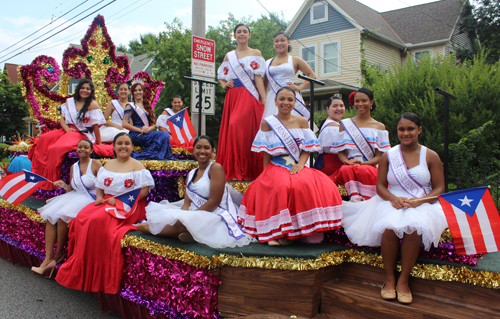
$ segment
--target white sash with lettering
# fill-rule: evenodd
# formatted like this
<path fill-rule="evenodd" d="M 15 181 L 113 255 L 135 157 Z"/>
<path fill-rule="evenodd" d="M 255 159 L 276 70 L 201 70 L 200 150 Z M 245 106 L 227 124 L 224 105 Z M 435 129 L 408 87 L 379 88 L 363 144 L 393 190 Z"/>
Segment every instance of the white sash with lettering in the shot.
<path fill-rule="evenodd" d="M 412 178 L 409 173 L 400 148 L 399 144 L 388 151 L 389 166 L 393 173 L 396 179 L 402 188 L 409 194 L 413 197 L 420 198 L 426 195 L 428 195 L 422 185 Z"/>
<path fill-rule="evenodd" d="M 164 111 L 165 111 L 171 116 L 175 115 L 176 113 L 175 114 L 173 110 L 169 108 L 165 108 Z"/>
<path fill-rule="evenodd" d="M 295 107 L 292 113 L 295 112 L 297 116 L 298 115 L 302 116 L 309 120 L 310 118 L 310 112 L 306 107 L 302 98 L 300 94 L 300 92 L 294 91 L 295 92 L 296 102 Z M 277 91 L 282 87 L 274 78 L 271 74 L 269 69 L 274 58 L 267 62 L 266 74 L 270 84 L 271 88 L 276 95 Z"/>
<path fill-rule="evenodd" d="M 283 144 L 285 148 L 292 158 L 298 163 L 300 158 L 300 149 L 295 139 L 291 133 L 275 115 L 273 115 L 263 119 L 271 128 Z"/>
<path fill-rule="evenodd" d="M 129 103 L 134 111 L 138 114 L 142 121 L 144 126 L 149 126 L 149 118 L 147 113 L 141 108 L 133 103 Z"/>
<path fill-rule="evenodd" d="M 245 236 L 238 223 L 237 222 L 237 216 L 238 210 L 233 202 L 229 193 L 227 190 L 227 186 L 226 184 L 227 200 L 227 210 L 219 205 L 218 208 L 217 214 L 223 219 L 227 226 L 229 235 L 237 239 L 243 238 Z M 198 168 L 190 172 L 188 176 L 186 191 L 187 195 L 194 205 L 198 208 L 205 204 L 208 200 L 195 192 L 190 190 L 189 187 L 195 172 Z"/>
<path fill-rule="evenodd" d="M 119 116 L 122 121 L 124 117 L 124 109 L 118 100 L 111 100 L 112 104 L 115 110 Z"/>
<path fill-rule="evenodd" d="M 79 161 L 73 165 L 73 182 L 77 189 L 79 191 L 89 195 L 89 196 L 95 200 L 96 199 L 96 195 L 92 194 L 84 184 L 82 180 L 81 175 L 79 164 Z M 92 158 L 87 168 L 87 169 L 91 169 Z"/>
<path fill-rule="evenodd" d="M 352 119 L 346 119 L 339 121 L 342 125 L 347 133 L 351 138 L 366 160 L 370 160 L 375 156 L 375 152 L 369 144 L 367 140 L 360 130 L 356 125 Z"/>
<path fill-rule="evenodd" d="M 71 121 L 74 126 L 76 126 L 79 131 L 84 131 L 88 129 L 83 122 L 79 121 L 78 118 L 78 112 L 74 98 L 68 98 L 66 101 L 66 105 L 70 118 Z M 93 143 L 95 143 L 95 137 L 92 131 L 88 132 L 80 132 L 83 134 Z"/>
<path fill-rule="evenodd" d="M 259 93 L 253 82 L 251 77 L 241 65 L 238 59 L 236 51 L 232 51 L 226 54 L 230 66 L 232 70 L 244 86 L 255 99 L 259 101 Z"/>

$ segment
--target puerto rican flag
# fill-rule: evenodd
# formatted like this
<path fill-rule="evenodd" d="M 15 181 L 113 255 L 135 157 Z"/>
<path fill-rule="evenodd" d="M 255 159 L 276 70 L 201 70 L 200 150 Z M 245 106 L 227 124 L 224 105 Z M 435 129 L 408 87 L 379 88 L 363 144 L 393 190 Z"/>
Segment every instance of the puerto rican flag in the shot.
<path fill-rule="evenodd" d="M 5 177 L 0 180 L 0 194 L 5 200 L 14 205 L 18 205 L 31 195 L 35 190 L 39 188 L 41 183 L 49 180 L 41 176 L 31 172 L 24 171 L 18 173 L 12 174 Z"/>
<path fill-rule="evenodd" d="M 461 255 L 472 254 L 495 252 L 499 250 L 500 244 L 500 217 L 492 198 L 488 187 L 478 187 L 480 188 L 468 189 L 439 195 L 439 200 L 445 214 L 453 239 L 457 253 Z"/>
<path fill-rule="evenodd" d="M 115 197 L 115 206 L 110 205 L 106 203 L 105 211 L 117 218 L 122 219 L 126 219 L 130 217 L 135 211 L 137 207 L 139 200 L 141 188 L 138 188 L 123 194 Z"/>
<path fill-rule="evenodd" d="M 172 144 L 180 144 L 189 143 L 193 138 L 196 134 L 192 124 L 188 113 L 186 108 L 166 120 L 172 136 L 173 142 Z"/>

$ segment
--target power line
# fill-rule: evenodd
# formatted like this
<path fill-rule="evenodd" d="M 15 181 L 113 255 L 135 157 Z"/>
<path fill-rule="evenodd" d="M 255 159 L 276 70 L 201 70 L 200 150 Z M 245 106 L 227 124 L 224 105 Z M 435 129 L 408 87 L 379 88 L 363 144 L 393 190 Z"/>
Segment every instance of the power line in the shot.
<path fill-rule="evenodd" d="M 29 50 L 39 44 L 42 43 L 47 40 L 58 34 L 74 25 L 79 22 L 90 16 L 95 13 L 101 10 L 111 4 L 115 2 L 117 0 L 112 0 L 112 1 L 103 6 L 84 17 L 65 28 L 39 42 L 28 48 L 0 62 L 1 63 L 2 63 Z"/>

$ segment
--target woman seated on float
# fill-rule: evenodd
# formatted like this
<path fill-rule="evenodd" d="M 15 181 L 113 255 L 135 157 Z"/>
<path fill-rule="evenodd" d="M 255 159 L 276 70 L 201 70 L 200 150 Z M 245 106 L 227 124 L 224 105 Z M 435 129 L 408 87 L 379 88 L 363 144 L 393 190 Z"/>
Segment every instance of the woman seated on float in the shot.
<path fill-rule="evenodd" d="M 318 158 L 316 160 L 314 167 L 329 176 L 334 180 L 338 172 L 343 165 L 336 153 L 332 155 L 331 147 L 335 139 L 339 135 L 340 121 L 345 113 L 345 107 L 342 99 L 338 96 L 331 96 L 327 103 L 327 110 L 328 116 L 322 124 L 318 137 L 319 142 L 321 147 Z"/>
<path fill-rule="evenodd" d="M 216 248 L 243 246 L 251 242 L 252 238 L 244 234 L 237 223 L 237 207 L 233 202 L 226 183 L 225 174 L 221 165 L 210 161 L 215 154 L 214 143 L 210 137 L 202 135 L 194 143 L 193 153 L 198 163 L 198 167 L 190 172 L 188 176 L 184 200 L 172 203 L 165 201 L 158 203 L 150 202 L 146 209 L 147 223 L 139 224 L 137 229 L 143 232 L 166 237 L 176 237 L 185 243 L 198 242 Z"/>
<path fill-rule="evenodd" d="M 94 143 L 94 150 L 97 155 L 104 157 L 113 157 L 112 145 L 101 145 L 101 138 L 99 129 L 99 125 L 107 123 L 98 104 L 95 100 L 95 91 L 93 83 L 88 79 L 82 79 L 77 86 L 74 97 L 66 99 L 66 103 L 61 106 L 60 129 L 41 134 L 35 141 L 29 151 L 28 156 L 32 163 L 32 172 L 40 175 L 52 181 L 61 179 L 61 164 L 67 152 L 75 150 L 79 141 L 84 138 L 87 138 Z M 41 188 L 51 190 L 55 188 L 51 183 L 44 183 Z"/>
<path fill-rule="evenodd" d="M 130 93 L 130 89 L 128 83 L 121 83 L 118 87 L 118 93 L 119 99 L 110 101 L 106 107 L 104 114 L 105 119 L 108 120 L 111 115 L 111 122 L 107 122 L 100 127 L 101 138 L 102 142 L 112 142 L 114 138 L 118 133 L 123 132 L 128 133 L 128 131 L 122 127 L 122 123 L 124 118 L 124 114 L 125 108 L 128 103 L 128 96 Z"/>
<path fill-rule="evenodd" d="M 125 116 L 121 125 L 130 131 L 129 133 L 135 146 L 140 146 L 143 152 L 132 152 L 132 157 L 139 160 L 170 160 L 172 157 L 169 134 L 165 132 L 157 131 L 153 131 L 156 127 L 155 122 L 155 114 L 148 101 L 144 99 L 144 83 L 137 82 L 132 85 L 132 93 L 133 101 L 126 106 L 125 111 Z M 131 119 L 133 124 L 129 124 Z"/>
<path fill-rule="evenodd" d="M 145 219 L 146 198 L 150 188 L 154 186 L 154 181 L 150 173 L 141 162 L 134 159 L 130 156 L 133 148 L 132 138 L 127 133 L 120 133 L 115 136 L 113 144 L 116 159 L 110 160 L 99 170 L 96 181 L 97 190 L 95 203 L 89 204 L 79 212 L 75 219 L 71 220 L 69 227 L 68 259 L 59 269 L 55 280 L 64 287 L 80 290 L 96 292 L 102 291 L 109 294 L 116 294 L 119 290 L 124 261 L 120 243 L 126 233 L 137 228 L 133 224 Z M 139 200 L 135 210 L 125 211 L 116 206 L 115 196 L 124 194 L 140 187 Z"/>
<path fill-rule="evenodd" d="M 32 271 L 41 274 L 48 270 L 51 270 L 51 275 L 57 264 L 63 261 L 64 257 L 64 250 L 67 242 L 68 234 L 68 222 L 77 216 L 80 210 L 86 206 L 94 202 L 96 198 L 96 190 L 95 181 L 97 173 L 102 166 L 100 162 L 89 157 L 93 150 L 93 146 L 91 141 L 87 139 L 82 139 L 77 146 L 77 153 L 80 160 L 71 166 L 70 175 L 70 186 L 61 180 L 55 182 L 56 187 L 65 189 L 67 193 L 48 200 L 46 205 L 38 209 L 40 216 L 46 221 L 45 238 L 46 256 L 40 267 L 32 267 Z M 57 238 L 57 247 L 54 255 L 54 249 Z"/>
<path fill-rule="evenodd" d="M 289 244 L 291 240 L 307 236 L 306 241 L 318 243 L 322 241 L 323 236 L 322 232 L 339 228 L 342 215 L 341 197 L 335 184 L 324 174 L 306 166 L 310 153 L 320 149 L 319 142 L 314 134 L 308 127 L 308 120 L 301 116 L 295 116 L 291 114 L 296 102 L 294 90 L 289 87 L 283 87 L 277 91 L 275 102 L 279 113 L 264 119 L 252 145 L 252 152 L 264 152 L 264 170 L 256 180 L 252 182 L 244 195 L 238 214 L 239 220 L 242 228 L 247 234 L 273 246 Z"/>
<path fill-rule="evenodd" d="M 437 247 L 442 233 L 447 226 L 446 218 L 437 200 L 436 195 L 443 193 L 445 188 L 442 163 L 437 153 L 419 144 L 418 139 L 422 129 L 418 116 L 412 113 L 404 113 L 400 118 L 397 125 L 398 135 L 401 144 L 392 148 L 386 153 L 381 156 L 378 172 L 377 189 L 377 196 L 365 202 L 352 203 L 344 201 L 344 216 L 342 222 L 345 231 L 350 240 L 357 245 L 366 246 L 381 247 L 386 277 L 381 292 L 382 299 L 397 299 L 402 303 L 412 303 L 412 297 L 408 284 L 409 277 L 420 251 L 421 243 L 425 250 L 429 250 L 432 244 Z M 399 254 L 401 254 L 401 273 L 396 282 L 395 271 Z"/>
<path fill-rule="evenodd" d="M 183 102 L 180 95 L 175 95 L 171 102 L 172 108 L 165 108 L 161 114 L 156 121 L 156 125 L 160 131 L 168 132 L 171 136 L 170 128 L 168 125 L 167 120 L 171 117 L 180 112 L 183 106 Z M 171 139 L 171 148 L 185 148 L 189 150 L 193 149 L 193 141 L 192 139 L 188 142 L 181 144 L 175 144 L 173 139 Z"/>
<path fill-rule="evenodd" d="M 343 164 L 338 173 L 334 181 L 340 185 L 344 185 L 352 201 L 359 201 L 368 199 L 376 195 L 377 167 L 382 153 L 387 151 L 390 147 L 389 136 L 384 124 L 377 121 L 371 117 L 371 112 L 375 110 L 376 106 L 372 91 L 366 88 L 361 88 L 355 94 L 353 99 L 349 101 L 353 104 L 358 113 L 355 117 L 347 119 L 341 120 L 339 130 L 342 134 L 336 136 L 332 145 L 331 152 L 337 153 L 340 160 Z"/>

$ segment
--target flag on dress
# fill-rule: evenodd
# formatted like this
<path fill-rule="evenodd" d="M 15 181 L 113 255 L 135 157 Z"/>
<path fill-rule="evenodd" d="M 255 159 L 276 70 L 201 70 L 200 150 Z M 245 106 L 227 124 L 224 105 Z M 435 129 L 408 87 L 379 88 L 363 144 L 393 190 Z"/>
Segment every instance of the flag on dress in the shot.
<path fill-rule="evenodd" d="M 186 108 L 171 117 L 167 120 L 168 127 L 169 126 L 173 141 L 172 144 L 180 144 L 189 143 L 193 138 L 193 136 L 196 136 L 196 133 L 191 122 L 189 115 Z"/>
<path fill-rule="evenodd" d="M 457 253 L 460 255 L 484 253 L 495 252 L 499 250 L 500 244 L 500 217 L 490 193 L 488 187 L 478 187 L 480 188 L 467 189 L 439 195 L 439 200 L 446 217 L 450 229 Z"/>
<path fill-rule="evenodd" d="M 5 177 L 0 180 L 0 194 L 5 200 L 14 205 L 18 205 L 31 195 L 35 190 L 39 188 L 41 183 L 49 180 L 41 176 L 31 172 L 27 171 L 23 171 L 18 173 L 12 174 Z"/>
<path fill-rule="evenodd" d="M 128 192 L 115 197 L 115 206 L 110 205 L 106 203 L 106 207 L 105 210 L 113 216 L 120 219 L 126 219 L 130 217 L 134 213 L 139 201 L 140 194 L 141 188 L 136 189 Z"/>

